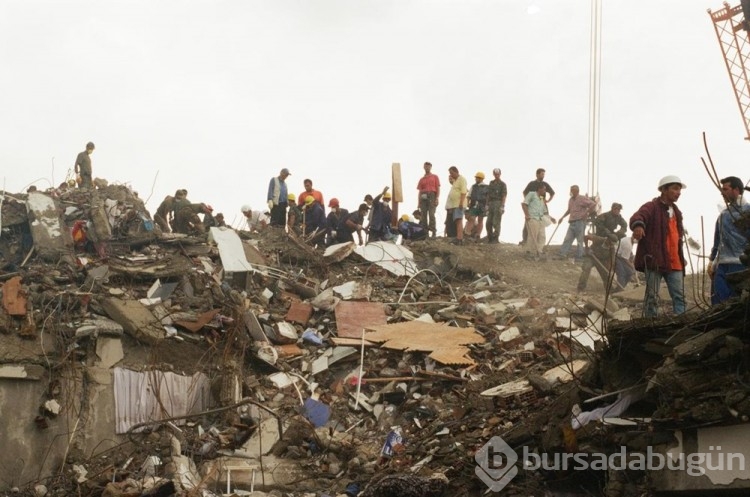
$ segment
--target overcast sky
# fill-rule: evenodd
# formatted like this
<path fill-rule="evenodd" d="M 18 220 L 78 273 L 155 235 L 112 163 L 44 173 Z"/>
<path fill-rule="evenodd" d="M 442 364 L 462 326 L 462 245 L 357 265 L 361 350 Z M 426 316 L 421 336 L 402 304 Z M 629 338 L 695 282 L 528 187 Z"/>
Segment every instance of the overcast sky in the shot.
<path fill-rule="evenodd" d="M 87 141 L 94 141 L 93 175 L 133 186 L 153 212 L 164 196 L 183 186 L 193 201 L 207 201 L 233 221 L 243 203 L 262 208 L 269 179 L 283 167 L 291 169 L 290 191 L 300 193 L 303 178 L 311 178 L 327 199 L 336 196 L 349 210 L 390 183 L 392 162 L 401 163 L 406 213 L 416 208 L 416 185 L 425 160 L 431 161 L 447 192 L 447 168 L 455 164 L 469 180 L 478 172 L 501 168 L 510 193 L 500 240 L 517 243 L 522 223 L 521 191 L 539 166 L 547 169 L 547 179 L 559 194 L 549 206 L 555 217 L 565 210 L 568 187 L 576 182 L 586 191 L 587 173 L 590 0 L 397 0 L 65 1 L 4 0 L 0 5 L 0 99 L 0 160 L 6 190 L 17 193 L 33 182 L 41 188 L 63 180 Z M 707 8 L 721 9 L 719 0 L 604 0 L 602 46 L 600 192 L 604 204 L 623 202 L 626 218 L 655 194 L 659 177 L 678 173 L 688 185 L 680 201 L 690 233 L 700 240 L 700 215 L 712 227 L 720 200 L 701 167 L 701 131 L 706 131 L 719 174 L 749 178 L 746 158 L 750 149 Z"/>

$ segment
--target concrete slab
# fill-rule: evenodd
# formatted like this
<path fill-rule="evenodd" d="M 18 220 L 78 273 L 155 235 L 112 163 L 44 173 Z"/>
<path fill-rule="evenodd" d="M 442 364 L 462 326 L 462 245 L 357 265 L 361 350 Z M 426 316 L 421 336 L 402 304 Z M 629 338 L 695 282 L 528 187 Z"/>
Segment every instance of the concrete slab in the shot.
<path fill-rule="evenodd" d="M 43 366 L 31 364 L 2 364 L 0 367 L 0 379 L 12 379 L 35 380 L 39 380 L 44 376 L 46 371 Z"/>
<path fill-rule="evenodd" d="M 124 332 L 124 328 L 117 322 L 102 316 L 92 315 L 91 318 L 84 320 L 76 330 L 76 337 L 92 336 L 100 336 L 104 335 L 114 337 L 122 336 Z"/>
<path fill-rule="evenodd" d="M 30 192 L 27 198 L 26 205 L 28 213 L 30 230 L 36 252 L 42 259 L 48 262 L 58 262 L 62 254 L 72 254 L 73 244 L 72 235 L 62 221 L 60 212 L 57 208 L 53 198 L 41 192 Z"/>
<path fill-rule="evenodd" d="M 99 300 L 102 306 L 109 317 L 121 324 L 126 332 L 137 340 L 149 344 L 155 344 L 162 340 L 166 337 L 166 332 L 160 322 L 149 310 L 149 309 L 136 300 L 126 300 L 110 297 Z"/>
<path fill-rule="evenodd" d="M 110 368 L 119 362 L 124 358 L 124 353 L 121 339 L 117 338 L 99 337 L 96 344 L 96 353 L 99 360 L 96 363 L 97 366 L 103 368 Z"/>

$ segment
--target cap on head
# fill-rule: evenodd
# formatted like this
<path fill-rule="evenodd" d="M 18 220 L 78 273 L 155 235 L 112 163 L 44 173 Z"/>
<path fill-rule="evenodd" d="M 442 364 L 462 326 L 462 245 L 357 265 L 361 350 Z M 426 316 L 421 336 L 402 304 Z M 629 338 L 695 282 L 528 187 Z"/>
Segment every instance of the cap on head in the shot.
<path fill-rule="evenodd" d="M 333 208 L 338 208 L 339 206 L 339 200 L 336 198 L 331 198 L 329 201 L 328 207 Z"/>
<path fill-rule="evenodd" d="M 385 200 L 390 200 L 392 197 L 390 192 L 385 192 L 382 197 Z"/>
<path fill-rule="evenodd" d="M 475 174 L 475 178 L 484 179 L 485 179 L 485 177 L 484 173 L 480 171 Z"/>
<path fill-rule="evenodd" d="M 244 213 L 251 212 L 252 210 L 251 206 L 247 204 L 246 204 L 241 207 L 241 212 Z"/>
<path fill-rule="evenodd" d="M 204 210 L 208 212 L 213 212 L 213 207 L 211 205 L 205 204 L 204 205 Z"/>
<path fill-rule="evenodd" d="M 308 206 L 312 204 L 316 200 L 311 196 L 307 196 L 304 201 L 305 205 Z"/>
<path fill-rule="evenodd" d="M 296 197 L 294 193 L 289 193 L 287 197 L 287 200 L 294 202 L 296 199 Z"/>
<path fill-rule="evenodd" d="M 493 168 L 493 175 L 499 175 L 501 174 L 501 170 L 499 168 L 495 168 L 494 170 Z"/>
<path fill-rule="evenodd" d="M 662 178 L 661 179 L 658 184 L 658 190 L 660 190 L 664 187 L 671 184 L 680 184 L 683 189 L 688 188 L 681 180 L 678 176 L 674 175 L 669 175 Z"/>
<path fill-rule="evenodd" d="M 291 174 L 288 168 L 282 168 L 280 172 L 280 175 L 291 175 Z"/>
<path fill-rule="evenodd" d="M 401 221 L 405 221 L 403 222 L 409 221 L 409 215 L 407 214 L 405 214 L 401 216 Z"/>
<path fill-rule="evenodd" d="M 371 208 L 365 203 L 361 203 L 359 206 L 358 210 L 361 211 L 367 211 Z"/>

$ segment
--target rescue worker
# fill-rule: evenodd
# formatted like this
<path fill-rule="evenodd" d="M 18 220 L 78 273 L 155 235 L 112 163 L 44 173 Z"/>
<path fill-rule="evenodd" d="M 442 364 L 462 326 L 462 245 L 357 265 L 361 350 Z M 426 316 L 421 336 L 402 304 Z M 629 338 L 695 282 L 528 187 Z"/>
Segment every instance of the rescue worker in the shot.
<path fill-rule="evenodd" d="M 92 165 L 90 155 L 94 152 L 95 146 L 93 142 L 88 142 L 84 151 L 80 152 L 77 156 L 74 167 L 74 171 L 80 178 L 79 188 L 92 188 Z"/>

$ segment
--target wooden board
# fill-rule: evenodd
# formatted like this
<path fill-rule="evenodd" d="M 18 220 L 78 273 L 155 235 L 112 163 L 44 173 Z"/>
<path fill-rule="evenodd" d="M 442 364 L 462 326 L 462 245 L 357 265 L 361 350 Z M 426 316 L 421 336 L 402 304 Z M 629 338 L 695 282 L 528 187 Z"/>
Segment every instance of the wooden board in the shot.
<path fill-rule="evenodd" d="M 286 321 L 299 324 L 303 326 L 306 326 L 312 315 L 313 311 L 313 307 L 309 303 L 297 301 L 293 301 L 285 317 Z"/>
<path fill-rule="evenodd" d="M 469 350 L 465 345 L 482 343 L 486 340 L 471 327 L 463 328 L 452 327 L 442 324 L 417 321 L 409 321 L 390 325 L 374 326 L 366 326 L 368 332 L 364 335 L 367 341 L 382 343 L 382 347 L 397 350 L 430 352 L 429 357 L 443 364 L 474 364 L 473 360 L 468 356 Z"/>
<path fill-rule="evenodd" d="M 392 163 L 392 202 L 403 202 L 403 193 L 400 163 Z"/>
<path fill-rule="evenodd" d="M 361 338 L 364 327 L 383 325 L 387 322 L 384 305 L 381 303 L 373 302 L 341 301 L 335 308 L 335 312 L 337 327 L 337 333 L 338 337 L 352 338 Z"/>

